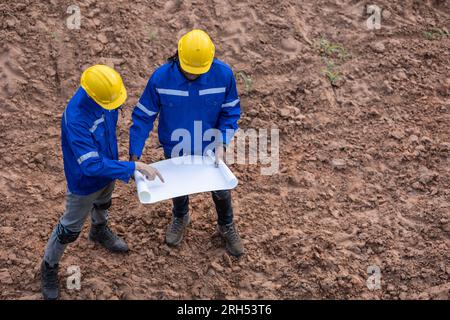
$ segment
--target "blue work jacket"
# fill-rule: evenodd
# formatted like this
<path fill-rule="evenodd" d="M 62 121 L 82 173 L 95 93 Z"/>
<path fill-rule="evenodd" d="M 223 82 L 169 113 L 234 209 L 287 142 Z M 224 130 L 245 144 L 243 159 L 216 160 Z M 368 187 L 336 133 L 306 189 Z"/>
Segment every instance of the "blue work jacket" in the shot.
<path fill-rule="evenodd" d="M 158 131 L 159 141 L 163 147 L 166 155 L 170 155 L 173 149 L 182 139 L 183 132 L 191 134 L 190 147 L 185 149 L 177 155 L 190 154 L 202 154 L 207 146 L 215 141 L 225 144 L 229 143 L 238 127 L 237 121 L 240 117 L 240 102 L 237 91 L 235 78 L 230 67 L 218 59 L 214 59 L 209 71 L 191 82 L 182 74 L 178 60 L 169 62 L 159 67 L 151 76 L 141 97 L 132 114 L 133 125 L 130 129 L 130 155 L 141 156 L 147 138 L 153 127 L 154 121 L 159 114 Z M 221 133 L 211 138 L 206 132 L 210 129 L 217 129 L 212 131 Z M 195 143 L 196 139 L 200 139 L 200 143 Z"/>
<path fill-rule="evenodd" d="M 74 194 L 81 195 L 88 195 L 103 188 L 116 179 L 128 182 L 135 169 L 135 162 L 118 161 L 118 152 L 116 132 L 116 127 L 118 119 L 118 109 L 110 111 L 104 109 L 88 96 L 84 89 L 80 87 L 67 105 L 62 117 L 61 140 L 65 174 L 69 191 Z"/>

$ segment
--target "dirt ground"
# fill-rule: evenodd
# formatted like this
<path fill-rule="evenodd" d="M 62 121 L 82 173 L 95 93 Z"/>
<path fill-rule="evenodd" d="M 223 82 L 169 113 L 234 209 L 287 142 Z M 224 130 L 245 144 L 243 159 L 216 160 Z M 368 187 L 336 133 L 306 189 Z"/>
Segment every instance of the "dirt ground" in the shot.
<path fill-rule="evenodd" d="M 175 51 L 178 37 L 196 26 L 208 31 L 216 45 L 217 55 L 236 71 L 243 110 L 240 128 L 280 128 L 280 172 L 273 176 L 260 175 L 260 165 L 232 165 L 240 183 L 232 193 L 236 219 L 248 253 L 239 260 L 229 256 L 215 232 L 215 211 L 209 193 L 190 197 L 193 221 L 180 248 L 172 249 L 164 244 L 164 234 L 171 215 L 171 201 L 145 206 L 138 202 L 134 184 L 118 183 L 110 213 L 111 226 L 125 238 L 132 249 L 128 256 L 112 255 L 87 241 L 88 222 L 78 241 L 69 247 L 61 263 L 62 299 L 233 299 L 237 298 L 300 299 L 450 299 L 450 49 L 450 5 L 448 1 L 346 0 L 294 1 L 257 0 L 245 2 L 234 0 L 194 1 L 112 1 L 96 0 L 78 1 L 81 9 L 81 30 L 71 30 L 66 27 L 67 7 L 76 1 L 1 1 L 0 7 L 0 299 L 40 299 L 39 266 L 49 234 L 63 212 L 66 187 L 60 147 L 60 118 L 66 104 L 77 87 L 82 70 L 92 64 L 105 63 L 115 67 L 124 78 L 129 95 L 118 130 L 121 159 L 128 158 L 128 131 L 132 110 L 153 70 Z M 66 270 L 69 265 L 79 265 L 82 273 L 81 291 L 65 289 Z M 144 160 L 150 163 L 164 158 L 154 131 L 145 148 Z M 374 3 L 382 9 L 380 30 L 368 30 L 366 5 Z M 381 290 L 370 291 L 366 285 L 368 266 L 379 266 L 381 273 Z"/>

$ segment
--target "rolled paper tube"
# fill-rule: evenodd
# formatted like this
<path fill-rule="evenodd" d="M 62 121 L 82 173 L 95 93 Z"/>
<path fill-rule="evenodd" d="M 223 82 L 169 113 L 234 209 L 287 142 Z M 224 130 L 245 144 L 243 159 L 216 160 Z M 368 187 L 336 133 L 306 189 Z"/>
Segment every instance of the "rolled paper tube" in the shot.
<path fill-rule="evenodd" d="M 221 162 L 219 165 L 219 169 L 220 169 L 222 174 L 228 183 L 234 188 L 237 186 L 238 182 L 238 180 L 228 167 L 221 160 Z"/>
<path fill-rule="evenodd" d="M 237 178 L 235 176 L 228 167 L 222 160 L 219 161 L 219 165 L 218 167 L 225 179 L 232 187 L 233 188 L 237 186 L 238 182 Z M 206 152 L 208 156 L 209 157 L 213 160 L 213 163 L 215 163 L 215 157 L 214 153 L 210 150 L 209 150 Z"/>
<path fill-rule="evenodd" d="M 141 203 L 150 203 L 151 199 L 151 195 L 150 192 L 145 176 L 138 171 L 136 170 L 134 174 L 138 195 L 138 197 Z"/>

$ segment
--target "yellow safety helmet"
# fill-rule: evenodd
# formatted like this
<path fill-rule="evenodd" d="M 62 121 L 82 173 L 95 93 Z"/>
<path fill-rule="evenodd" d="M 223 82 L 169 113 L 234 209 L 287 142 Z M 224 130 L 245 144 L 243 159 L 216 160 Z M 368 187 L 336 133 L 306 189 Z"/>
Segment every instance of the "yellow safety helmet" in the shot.
<path fill-rule="evenodd" d="M 215 47 L 207 33 L 199 29 L 195 29 L 182 36 L 178 43 L 178 52 L 181 68 L 185 71 L 192 74 L 202 74 L 208 72 L 214 59 Z"/>
<path fill-rule="evenodd" d="M 127 100 L 127 93 L 121 77 L 113 68 L 105 65 L 94 65 L 84 71 L 81 77 L 81 86 L 92 99 L 104 109 L 111 110 L 118 108 Z"/>

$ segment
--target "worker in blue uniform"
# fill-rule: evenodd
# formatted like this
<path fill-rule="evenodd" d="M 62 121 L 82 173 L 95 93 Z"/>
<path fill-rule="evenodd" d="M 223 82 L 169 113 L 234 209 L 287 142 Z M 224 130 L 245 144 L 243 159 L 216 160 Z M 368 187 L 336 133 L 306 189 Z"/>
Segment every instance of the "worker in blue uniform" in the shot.
<path fill-rule="evenodd" d="M 114 69 L 103 65 L 95 65 L 84 71 L 81 80 L 81 85 L 66 107 L 62 117 L 61 141 L 65 175 L 67 182 L 66 205 L 65 212 L 54 229 L 49 239 L 41 266 L 41 278 L 42 292 L 45 299 L 57 299 L 59 294 L 58 281 L 58 274 L 59 262 L 67 245 L 77 239 L 87 218 L 90 214 L 92 222 L 89 235 L 89 239 L 113 252 L 128 252 L 128 247 L 124 240 L 111 231 L 108 225 L 108 209 L 111 205 L 112 193 L 114 189 L 114 181 L 118 179 L 127 182 L 137 169 L 152 181 L 158 175 L 162 181 L 160 173 L 154 168 L 140 162 L 119 161 L 116 132 L 116 127 L 118 119 L 118 108 L 124 103 L 127 97 L 126 89 L 120 76 Z"/>
<path fill-rule="evenodd" d="M 210 145 L 216 154 L 216 162 L 223 158 L 224 149 L 230 141 L 238 127 L 237 121 L 240 117 L 240 102 L 233 73 L 230 67 L 223 62 L 214 58 L 215 48 L 210 38 L 204 31 L 196 29 L 187 33 L 179 40 L 177 53 L 155 71 L 150 78 L 144 91 L 132 114 L 133 125 L 130 129 L 130 160 L 137 161 L 141 156 L 146 141 L 152 129 L 155 120 L 159 115 L 158 136 L 167 158 L 191 154 L 203 154 Z M 233 212 L 230 189 L 211 192 L 218 216 L 218 232 L 225 240 L 227 249 L 231 255 L 239 256 L 244 253 L 243 244 L 233 220 Z M 173 198 L 173 218 L 166 232 L 166 243 L 173 246 L 177 245 L 182 241 L 184 230 L 190 221 L 188 196 Z M 191 140 L 180 149 L 179 132 L 189 132 Z M 204 134 L 213 130 L 214 139 L 206 139 Z M 197 137 L 201 133 L 201 143 L 196 143 Z"/>

